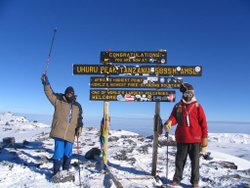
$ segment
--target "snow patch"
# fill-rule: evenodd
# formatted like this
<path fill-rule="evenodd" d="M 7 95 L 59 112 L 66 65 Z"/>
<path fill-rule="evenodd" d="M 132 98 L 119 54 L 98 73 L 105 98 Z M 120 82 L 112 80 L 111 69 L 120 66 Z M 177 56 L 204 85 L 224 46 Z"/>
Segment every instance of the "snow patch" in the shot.
<path fill-rule="evenodd" d="M 99 130 L 94 128 L 84 127 L 83 134 L 79 140 L 80 150 L 75 149 L 77 145 L 75 142 L 73 152 L 70 171 L 75 175 L 75 182 L 58 183 L 56 184 L 51 181 L 53 164 L 51 158 L 53 156 L 54 140 L 49 138 L 50 126 L 36 122 L 31 122 L 24 117 L 15 115 L 11 113 L 0 114 L 0 137 L 1 141 L 5 137 L 15 137 L 16 143 L 11 146 L 1 146 L 0 151 L 0 181 L 1 187 L 75 187 L 79 187 L 80 179 L 83 187 L 93 187 L 98 188 L 107 187 L 116 188 L 109 175 L 101 173 L 102 166 L 100 161 L 92 160 L 87 160 L 84 156 L 89 150 L 95 147 L 100 148 L 99 137 Z M 208 161 L 201 158 L 200 165 L 200 186 L 209 187 L 250 187 L 250 135 L 242 134 L 213 133 L 209 135 L 209 141 L 208 150 L 211 154 L 212 160 Z M 152 137 L 147 138 L 132 132 L 121 130 L 109 130 L 109 148 L 108 152 L 109 160 L 109 167 L 111 171 L 117 178 L 124 188 L 134 188 L 145 187 L 152 188 L 161 186 L 161 182 L 157 182 L 151 175 L 152 165 Z M 175 166 L 175 158 L 176 148 L 174 145 L 168 146 L 168 177 L 166 178 L 166 155 L 167 148 L 165 135 L 159 136 L 159 142 L 157 168 L 157 174 L 166 182 L 171 180 L 174 174 Z M 190 161 L 188 158 L 184 171 L 182 183 L 180 187 L 190 187 Z M 174 135 L 170 135 L 171 143 L 174 139 Z M 81 175 L 79 179 L 79 166 Z"/>

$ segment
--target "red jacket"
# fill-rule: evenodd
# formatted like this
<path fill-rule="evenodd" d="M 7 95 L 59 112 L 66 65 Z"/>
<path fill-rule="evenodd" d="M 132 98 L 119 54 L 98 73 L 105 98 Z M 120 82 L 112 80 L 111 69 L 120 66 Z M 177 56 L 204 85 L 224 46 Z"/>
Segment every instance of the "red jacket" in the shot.
<path fill-rule="evenodd" d="M 203 138 L 207 138 L 208 136 L 208 130 L 206 118 L 204 111 L 201 105 L 199 104 L 195 101 L 189 104 L 185 104 L 182 100 L 180 102 L 175 105 L 171 114 L 169 118 L 172 122 L 172 126 L 173 126 L 177 124 L 177 127 L 175 132 L 176 142 L 183 143 L 201 143 L 202 139 Z M 188 125 L 188 121 L 187 114 L 189 114 L 189 123 Z"/>

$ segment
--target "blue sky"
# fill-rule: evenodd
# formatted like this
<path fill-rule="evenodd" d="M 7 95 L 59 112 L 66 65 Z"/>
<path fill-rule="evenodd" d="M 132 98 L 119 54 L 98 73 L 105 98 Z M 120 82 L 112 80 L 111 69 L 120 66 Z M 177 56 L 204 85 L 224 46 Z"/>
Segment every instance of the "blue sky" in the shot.
<path fill-rule="evenodd" d="M 246 0 L 177 0 L 173 1 L 165 0 L 128 0 L 124 1 L 114 0 L 77 0 L 73 1 L 53 0 L 34 1 L 30 0 L 0 0 L 0 53 L 1 73 L 0 112 L 10 111 L 16 113 L 45 114 L 51 115 L 54 109 L 45 97 L 41 83 L 40 78 L 45 68 L 54 27 L 58 28 L 52 53 L 52 60 L 49 66 L 48 74 L 49 80 L 55 92 L 63 92 L 67 86 L 72 85 L 84 110 L 85 121 L 89 122 L 102 116 L 103 110 L 103 102 L 89 101 L 89 82 L 90 76 L 72 76 L 72 64 L 99 64 L 100 52 L 109 49 L 116 51 L 153 51 L 165 48 L 168 52 L 168 65 L 203 65 L 203 77 L 184 77 L 184 81 L 189 82 L 194 85 L 197 100 L 204 106 L 208 121 L 237 121 L 250 122 L 249 110 L 250 76 L 249 72 L 250 64 L 250 2 Z M 149 119 L 153 119 L 155 108 L 155 103 L 128 103 L 110 102 L 110 116 L 113 117 Z M 175 103 L 161 103 L 161 115 L 163 119 L 167 119 Z M 181 97 L 179 91 L 177 91 L 177 102 Z"/>

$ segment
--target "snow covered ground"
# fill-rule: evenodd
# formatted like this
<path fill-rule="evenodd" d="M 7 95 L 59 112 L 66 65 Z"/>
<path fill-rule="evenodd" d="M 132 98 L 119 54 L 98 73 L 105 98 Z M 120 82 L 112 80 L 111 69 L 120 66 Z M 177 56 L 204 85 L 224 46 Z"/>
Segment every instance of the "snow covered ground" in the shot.
<path fill-rule="evenodd" d="M 95 128 L 85 127 L 83 134 L 80 138 L 80 157 L 74 148 L 71 171 L 75 174 L 75 182 L 60 183 L 56 184 L 51 182 L 52 168 L 52 161 L 50 159 L 53 154 L 53 140 L 48 136 L 50 129 L 50 125 L 43 124 L 35 121 L 31 122 L 24 117 L 15 115 L 11 113 L 2 113 L 0 117 L 0 187 L 80 187 L 79 179 L 78 156 L 80 160 L 80 178 L 82 187 L 91 187 L 95 188 L 108 187 L 115 187 L 115 186 L 109 175 L 100 173 L 101 167 L 100 163 L 94 160 L 87 160 L 84 156 L 87 151 L 94 147 L 99 147 L 99 131 Z M 211 154 L 212 160 L 206 160 L 201 157 L 200 171 L 201 179 L 199 184 L 203 187 L 250 187 L 250 135 L 246 134 L 220 133 L 211 133 L 209 136 L 209 148 L 208 150 Z M 109 166 L 111 171 L 124 187 L 134 188 L 135 187 L 161 187 L 162 183 L 157 181 L 151 176 L 152 160 L 152 138 L 146 138 L 135 133 L 122 130 L 118 131 L 110 130 L 109 141 Z M 174 160 L 176 148 L 173 146 L 169 146 L 168 178 L 166 178 L 166 156 L 167 144 L 164 136 L 160 136 L 159 140 L 157 173 L 165 183 L 172 179 L 174 172 Z M 180 187 L 190 187 L 190 162 L 188 159 L 184 172 L 184 177 Z M 15 137 L 15 145 L 11 146 L 3 146 L 2 139 L 6 137 Z M 174 136 L 170 134 L 170 141 L 174 141 Z"/>

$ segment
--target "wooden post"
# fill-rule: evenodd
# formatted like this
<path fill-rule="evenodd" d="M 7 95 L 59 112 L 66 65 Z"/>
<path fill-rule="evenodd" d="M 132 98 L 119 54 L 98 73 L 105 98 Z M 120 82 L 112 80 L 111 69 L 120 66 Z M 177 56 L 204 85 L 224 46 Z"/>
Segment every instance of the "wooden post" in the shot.
<path fill-rule="evenodd" d="M 108 141 L 109 125 L 109 102 L 105 101 L 104 104 L 104 111 L 103 115 L 104 119 L 104 125 L 102 133 L 103 134 L 102 136 L 104 140 L 102 155 L 103 161 L 103 171 L 106 171 L 106 168 L 108 164 Z"/>
<path fill-rule="evenodd" d="M 107 170 L 106 170 L 112 180 L 117 188 L 123 188 L 122 184 L 120 183 L 118 179 L 110 170 L 108 166 L 107 165 Z"/>
<path fill-rule="evenodd" d="M 154 123 L 154 127 L 153 144 L 153 148 L 152 165 L 152 175 L 155 176 L 156 176 L 157 164 L 157 160 L 158 144 L 158 135 L 160 115 L 160 102 L 156 102 L 155 105 L 155 110 Z"/>
<path fill-rule="evenodd" d="M 117 175 L 115 175 L 111 172 L 110 167 L 106 166 L 106 171 L 105 171 L 110 177 L 114 183 L 117 188 L 123 188 L 123 187 L 121 183 L 120 181 L 119 183 L 119 179 L 115 176 Z M 100 164 L 102 162 L 100 158 L 96 156 L 94 156 L 95 160 L 97 160 Z"/>

